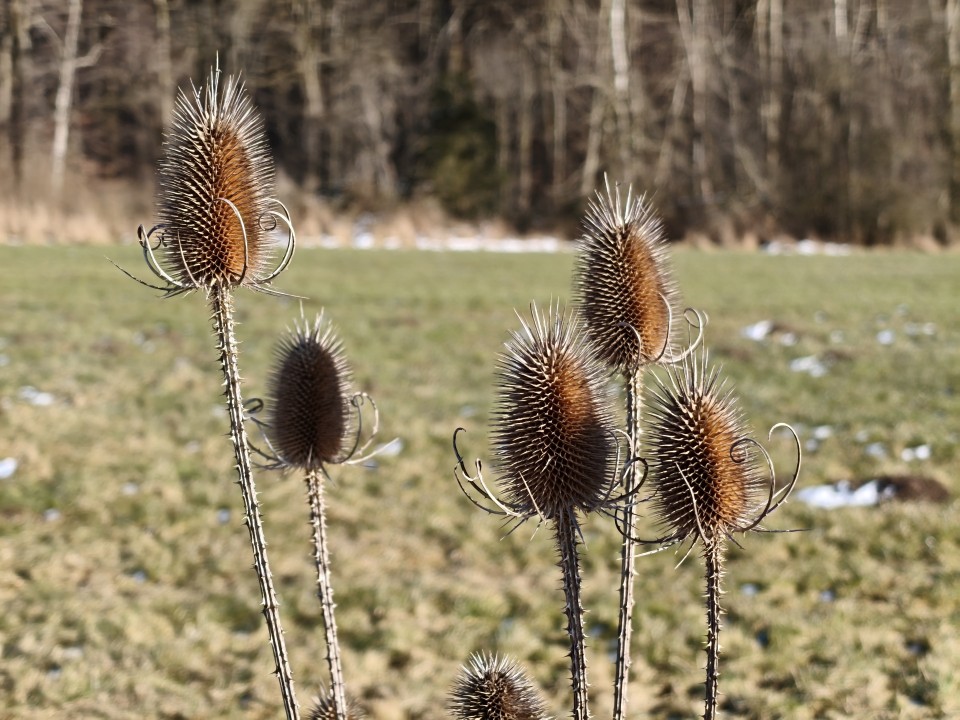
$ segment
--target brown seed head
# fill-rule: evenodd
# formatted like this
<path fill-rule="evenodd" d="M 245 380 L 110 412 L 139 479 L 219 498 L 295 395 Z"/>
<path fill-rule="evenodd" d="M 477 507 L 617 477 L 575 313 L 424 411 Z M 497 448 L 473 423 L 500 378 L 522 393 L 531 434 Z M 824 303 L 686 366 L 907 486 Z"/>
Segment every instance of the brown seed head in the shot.
<path fill-rule="evenodd" d="M 172 126 L 165 140 L 163 156 L 159 164 L 158 216 L 164 239 L 163 258 L 171 274 L 181 285 L 191 288 L 207 288 L 217 285 L 255 285 L 263 276 L 271 255 L 269 231 L 273 225 L 270 209 L 273 175 L 273 165 L 267 146 L 262 122 L 243 87 L 234 77 L 228 77 L 221 93 L 219 85 L 219 70 L 213 70 L 206 88 L 193 89 L 192 97 L 181 91 L 177 99 Z"/>
<path fill-rule="evenodd" d="M 308 469 L 341 461 L 355 432 L 356 413 L 352 412 L 351 394 L 352 377 L 340 343 L 330 323 L 325 322 L 321 313 L 310 326 L 305 320 L 302 326 L 298 324 L 278 345 L 275 364 L 270 380 L 271 409 L 267 435 L 283 465 Z"/>
<path fill-rule="evenodd" d="M 510 659 L 476 654 L 471 657 L 469 665 L 463 667 L 450 693 L 449 713 L 456 720 L 544 720 L 546 716 L 546 706 L 536 689 L 528 679 L 520 666 Z"/>
<path fill-rule="evenodd" d="M 614 443 L 612 418 L 604 402 L 604 368 L 591 359 L 584 346 L 576 319 L 566 320 L 559 308 L 542 317 L 534 305 L 532 326 L 521 319 L 523 330 L 514 334 L 499 359 L 497 396 L 492 433 L 493 451 L 501 477 L 500 484 L 506 504 L 529 516 L 539 513 L 550 520 L 573 510 L 589 512 L 603 503 L 608 493 Z"/>
<path fill-rule="evenodd" d="M 678 367 L 671 368 L 669 385 L 658 378 L 647 417 L 650 454 L 650 479 L 654 488 L 655 515 L 673 531 L 672 538 L 697 537 L 709 548 L 728 534 L 750 525 L 761 498 L 766 480 L 756 460 L 755 446 L 744 440 L 748 432 L 739 407 L 731 391 L 725 389 L 718 368 L 708 368 L 706 352 L 701 352 L 699 362 L 695 355 Z"/>
<path fill-rule="evenodd" d="M 632 370 L 659 357 L 669 341 L 671 314 L 676 306 L 678 293 L 668 265 L 662 225 L 644 198 L 632 196 L 629 189 L 625 204 L 621 204 L 619 187 L 613 196 L 608 185 L 605 197 L 599 193 L 590 204 L 583 222 L 584 230 L 576 262 L 574 285 L 587 333 L 599 356 L 610 368 Z"/>
<path fill-rule="evenodd" d="M 336 720 L 336 712 L 332 690 L 330 691 L 322 691 L 314 700 L 314 704 L 308 716 L 308 720 Z M 354 700 L 348 699 L 346 709 L 345 707 L 347 720 L 362 720 L 365 715 Z"/>

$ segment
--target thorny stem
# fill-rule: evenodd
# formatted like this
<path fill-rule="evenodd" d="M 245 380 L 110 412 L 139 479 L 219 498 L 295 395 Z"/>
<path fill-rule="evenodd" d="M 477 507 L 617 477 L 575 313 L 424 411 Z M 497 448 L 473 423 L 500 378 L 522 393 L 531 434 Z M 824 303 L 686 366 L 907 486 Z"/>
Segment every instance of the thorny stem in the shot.
<path fill-rule="evenodd" d="M 565 598 L 565 611 L 570 642 L 571 684 L 573 695 L 573 720 L 585 720 L 589 718 L 587 691 L 586 661 L 583 617 L 584 613 L 581 597 L 581 583 L 577 545 L 577 522 L 572 510 L 556 517 L 556 537 L 560 558 L 559 565 L 562 573 Z"/>
<path fill-rule="evenodd" d="M 617 654 L 616 658 L 614 708 L 613 720 L 625 720 L 626 714 L 631 654 L 632 619 L 634 604 L 635 544 L 633 534 L 636 513 L 634 502 L 628 502 L 623 510 L 624 536 L 621 559 L 621 575 Z M 643 387 L 641 372 L 639 368 L 627 373 L 627 430 L 630 441 L 630 452 L 624 490 L 625 495 L 632 497 L 641 476 L 641 465 L 634 460 L 639 457 L 641 427 L 640 423 Z"/>
<path fill-rule="evenodd" d="M 722 543 L 715 541 L 705 551 L 706 579 L 707 639 L 707 657 L 705 691 L 705 705 L 704 720 L 715 720 L 718 695 L 719 657 L 720 647 L 719 640 L 722 610 L 720 604 L 723 558 Z"/>
<path fill-rule="evenodd" d="M 326 536 L 325 505 L 323 493 L 323 479 L 322 471 L 318 469 L 309 471 L 305 479 L 310 509 L 310 521 L 313 532 L 314 554 L 317 570 L 317 592 L 322 608 L 327 650 L 327 659 L 331 679 L 333 708 L 337 720 L 346 720 L 345 686 L 342 668 L 334 611 L 333 590 L 330 571 L 330 560 Z"/>
<path fill-rule="evenodd" d="M 299 709 L 294 691 L 292 674 L 279 615 L 279 605 L 268 563 L 266 544 L 257 494 L 252 474 L 248 440 L 243 423 L 243 404 L 241 394 L 237 344 L 234 331 L 232 296 L 228 287 L 218 284 L 210 290 L 209 297 L 213 312 L 214 325 L 219 344 L 220 357 L 231 427 L 231 435 L 237 463 L 238 483 L 241 489 L 245 514 L 244 520 L 248 530 L 254 558 L 254 566 L 259 582 L 263 609 L 275 662 L 275 670 L 279 683 L 287 720 L 299 720 Z"/>

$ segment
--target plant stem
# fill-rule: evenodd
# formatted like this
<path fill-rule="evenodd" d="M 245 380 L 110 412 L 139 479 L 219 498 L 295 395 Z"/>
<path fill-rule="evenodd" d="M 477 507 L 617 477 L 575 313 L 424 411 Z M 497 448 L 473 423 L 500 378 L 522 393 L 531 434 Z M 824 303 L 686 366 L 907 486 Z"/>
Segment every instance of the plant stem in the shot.
<path fill-rule="evenodd" d="M 718 694 L 719 660 L 719 638 L 722 610 L 720 603 L 723 558 L 722 543 L 716 540 L 705 550 L 707 620 L 707 657 L 705 691 L 705 705 L 704 720 L 715 720 Z"/>
<path fill-rule="evenodd" d="M 317 593 L 322 607 L 327 649 L 327 658 L 332 687 L 331 697 L 336 720 L 346 720 L 346 711 L 345 688 L 334 611 L 333 590 L 330 571 L 330 560 L 326 537 L 325 506 L 323 491 L 323 479 L 322 470 L 316 469 L 310 471 L 305 478 L 310 509 L 310 521 L 313 532 L 314 554 L 317 570 Z"/>
<path fill-rule="evenodd" d="M 640 481 L 640 466 L 635 460 L 640 456 L 641 414 L 643 386 L 640 368 L 626 374 L 627 384 L 627 430 L 630 441 L 629 463 L 624 482 L 628 502 L 623 510 L 623 520 L 625 531 L 621 559 L 621 575 L 617 654 L 616 658 L 613 720 L 622 720 L 626 718 L 631 651 L 632 621 L 634 602 L 635 546 L 633 535 L 636 514 L 633 495 Z"/>
<path fill-rule="evenodd" d="M 275 662 L 275 670 L 279 683 L 287 720 L 299 720 L 299 709 L 294 691 L 292 673 L 279 616 L 279 606 L 268 561 L 259 503 L 251 469 L 248 440 L 243 423 L 243 408 L 237 346 L 234 329 L 232 296 L 228 287 L 218 284 L 211 289 L 209 299 L 212 307 L 214 326 L 219 343 L 220 357 L 231 427 L 231 436 L 236 456 L 238 476 L 245 512 L 244 521 L 248 529 L 254 560 L 254 566 L 259 582 L 263 609 Z"/>
<path fill-rule="evenodd" d="M 562 574 L 565 599 L 565 611 L 570 642 L 571 684 L 573 695 L 573 720 L 587 720 L 589 716 L 588 706 L 585 646 L 583 618 L 584 612 L 581 597 L 581 583 L 577 545 L 577 525 L 573 510 L 560 514 L 556 519 L 556 537 L 560 558 L 559 564 Z"/>

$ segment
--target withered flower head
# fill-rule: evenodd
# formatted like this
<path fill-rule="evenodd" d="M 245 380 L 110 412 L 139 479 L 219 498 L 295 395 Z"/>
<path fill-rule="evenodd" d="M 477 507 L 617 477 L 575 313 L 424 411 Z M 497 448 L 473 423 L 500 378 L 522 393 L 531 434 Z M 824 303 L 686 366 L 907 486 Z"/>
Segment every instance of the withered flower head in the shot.
<path fill-rule="evenodd" d="M 605 196 L 598 192 L 589 205 L 583 224 L 584 229 L 575 266 L 574 286 L 587 334 L 601 359 L 610 367 L 621 370 L 634 370 L 641 365 L 657 360 L 669 346 L 672 314 L 677 302 L 678 292 L 667 261 L 666 244 L 661 223 L 644 197 L 633 196 L 628 188 L 626 202 L 622 204 L 618 187 L 613 195 L 608 184 Z"/>
<path fill-rule="evenodd" d="M 766 485 L 770 481 L 761 462 L 762 449 L 749 435 L 742 413 L 731 390 L 726 388 L 718 367 L 709 368 L 707 354 L 704 350 L 669 370 L 669 382 L 658 379 L 648 411 L 650 481 L 654 488 L 655 515 L 672 531 L 671 539 L 678 540 L 694 537 L 709 548 L 733 532 L 748 530 L 756 524 L 754 517 L 760 510 L 763 516 L 774 508 L 762 509 L 767 498 Z"/>
<path fill-rule="evenodd" d="M 469 665 L 463 667 L 450 693 L 449 711 L 454 720 L 545 720 L 546 708 L 544 701 L 518 664 L 510 659 L 476 654 L 471 657 Z"/>
<path fill-rule="evenodd" d="M 352 405 L 352 376 L 340 343 L 331 324 L 325 321 L 321 312 L 311 325 L 305 320 L 279 342 L 276 354 L 276 363 L 270 376 L 270 416 L 267 428 L 267 435 L 283 466 L 311 469 L 340 461 L 350 452 L 349 441 L 355 435 L 356 414 Z"/>
<path fill-rule="evenodd" d="M 323 691 L 314 699 L 314 703 L 309 715 L 309 720 L 336 720 L 337 716 L 333 694 L 332 690 L 328 691 Z M 346 708 L 346 720 L 362 720 L 365 716 L 355 701 L 348 698 Z"/>
<path fill-rule="evenodd" d="M 614 440 L 612 419 L 604 397 L 605 370 L 586 353 L 576 317 L 565 318 L 559 308 L 551 308 L 545 317 L 533 306 L 531 325 L 522 319 L 522 330 L 513 334 L 498 362 L 498 386 L 492 433 L 492 443 L 505 504 L 525 516 L 540 515 L 550 520 L 575 510 L 588 512 L 601 506 L 609 493 Z"/>
<path fill-rule="evenodd" d="M 159 169 L 158 213 L 162 264 L 179 290 L 245 285 L 256 287 L 271 278 L 265 277 L 272 258 L 270 232 L 276 227 L 278 218 L 290 225 L 283 216 L 272 211 L 273 164 L 267 145 L 263 124 L 242 84 L 235 77 L 228 77 L 221 91 L 218 68 L 211 72 L 207 87 L 193 88 L 192 97 L 181 90 L 177 100 L 171 128 L 166 137 Z"/>

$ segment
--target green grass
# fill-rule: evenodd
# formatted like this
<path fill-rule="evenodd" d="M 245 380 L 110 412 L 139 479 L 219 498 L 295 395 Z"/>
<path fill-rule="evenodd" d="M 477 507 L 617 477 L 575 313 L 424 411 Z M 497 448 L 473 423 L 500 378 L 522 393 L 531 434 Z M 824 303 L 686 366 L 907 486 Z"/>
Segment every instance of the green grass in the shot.
<path fill-rule="evenodd" d="M 207 307 L 199 295 L 166 300 L 126 279 L 94 249 L 0 248 L 0 356 L 0 456 L 19 459 L 17 474 L 0 482 L 0 718 L 277 718 L 281 711 L 234 475 Z M 470 651 L 491 650 L 515 655 L 544 689 L 556 717 L 568 714 L 562 601 L 550 534 L 529 524 L 510 534 L 461 496 L 452 477 L 451 432 L 462 424 L 465 451 L 488 458 L 486 431 L 495 356 L 528 303 L 569 298 L 571 256 L 360 252 L 304 250 L 280 279 L 280 288 L 310 297 L 303 305 L 309 316 L 324 305 L 340 331 L 359 384 L 375 396 L 383 414 L 382 438 L 401 437 L 402 455 L 380 460 L 378 469 L 338 468 L 328 499 L 333 573 L 348 689 L 374 719 L 443 718 L 446 690 Z M 710 313 L 707 341 L 735 384 L 758 437 L 775 421 L 793 422 L 805 444 L 823 424 L 834 432 L 804 458 L 801 486 L 902 471 L 929 473 L 959 493 L 960 337 L 956 306 L 960 257 L 886 254 L 831 258 L 678 252 L 675 263 L 685 301 Z M 944 718 L 960 716 L 960 517 L 956 500 L 946 505 L 900 504 L 822 512 L 791 501 L 766 523 L 772 529 L 807 528 L 805 533 L 748 536 L 728 562 L 721 675 L 722 715 L 733 718 Z M 666 552 L 640 560 L 631 717 L 690 718 L 702 711 L 703 619 L 701 561 Z M 300 701 L 305 706 L 326 674 L 302 480 L 263 471 L 256 476 Z M 619 544 L 609 522 L 586 520 L 584 572 L 593 713 L 599 719 L 610 714 Z M 264 393 L 274 340 L 299 313 L 298 302 L 240 292 L 237 303 L 246 398 Z M 796 345 L 746 340 L 740 328 L 762 319 L 774 320 L 796 335 Z M 829 371 L 819 379 L 788 369 L 792 359 L 824 357 Z M 932 460 L 906 464 L 898 454 L 920 442 L 932 445 Z M 139 252 L 130 246 L 109 251 L 127 269 L 140 271 Z M 54 405 L 36 407 L 20 396 L 26 385 L 54 395 Z M 777 435 L 770 445 L 785 473 L 792 463 L 789 443 Z M 893 345 L 876 342 L 880 330 L 893 330 Z M 934 335 L 908 332 L 930 321 Z M 866 452 L 879 441 L 887 457 Z"/>

